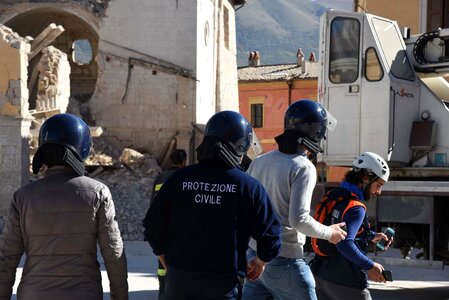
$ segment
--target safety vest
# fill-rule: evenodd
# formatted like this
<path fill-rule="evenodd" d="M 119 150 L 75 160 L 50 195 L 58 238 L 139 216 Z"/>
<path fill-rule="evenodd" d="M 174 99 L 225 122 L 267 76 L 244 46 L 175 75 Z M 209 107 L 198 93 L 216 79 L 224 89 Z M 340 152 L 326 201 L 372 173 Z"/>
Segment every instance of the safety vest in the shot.
<path fill-rule="evenodd" d="M 339 187 L 326 193 L 320 202 L 316 206 L 314 217 L 317 221 L 325 225 L 330 225 L 342 222 L 345 213 L 350 209 L 357 206 L 362 206 L 366 210 L 366 206 L 361 202 L 359 200 L 356 194 L 345 188 Z M 333 244 L 326 240 L 315 238 L 311 239 L 313 249 L 316 254 L 322 256 L 327 256 L 334 255 L 337 251 L 335 244 Z M 367 224 L 362 224 L 362 225 L 357 235 L 361 234 L 364 231 Z"/>

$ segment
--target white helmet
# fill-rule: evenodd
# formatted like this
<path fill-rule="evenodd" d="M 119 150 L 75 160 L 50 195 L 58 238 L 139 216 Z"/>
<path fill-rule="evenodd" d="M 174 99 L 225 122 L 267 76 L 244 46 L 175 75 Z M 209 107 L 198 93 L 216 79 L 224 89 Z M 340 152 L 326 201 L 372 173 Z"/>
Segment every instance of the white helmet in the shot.
<path fill-rule="evenodd" d="M 378 155 L 374 153 L 370 152 L 364 152 L 355 159 L 352 163 L 353 167 L 361 169 L 366 169 L 372 172 L 380 178 L 386 182 L 387 182 L 389 177 L 390 171 L 388 166 L 384 159 Z"/>

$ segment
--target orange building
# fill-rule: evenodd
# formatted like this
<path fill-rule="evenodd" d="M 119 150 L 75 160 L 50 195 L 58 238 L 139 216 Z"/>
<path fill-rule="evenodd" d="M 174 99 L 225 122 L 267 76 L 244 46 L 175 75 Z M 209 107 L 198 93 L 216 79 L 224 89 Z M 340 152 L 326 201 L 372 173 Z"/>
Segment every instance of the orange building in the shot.
<path fill-rule="evenodd" d="M 277 148 L 274 137 L 282 133 L 283 129 L 283 118 L 288 106 L 292 103 L 304 98 L 315 100 L 317 99 L 317 84 L 319 72 L 319 63 L 307 61 L 302 63 L 302 67 L 297 64 L 289 64 L 241 67 L 238 69 L 239 111 L 244 115 L 252 125 L 262 146 L 264 153 Z"/>
<path fill-rule="evenodd" d="M 393 1 L 389 0 L 354 0 L 354 7 L 355 11 L 368 13 L 380 16 L 397 21 L 400 27 L 409 27 L 411 30 L 411 34 L 423 33 L 435 30 L 439 28 L 449 28 L 449 0 L 397 0 Z"/>

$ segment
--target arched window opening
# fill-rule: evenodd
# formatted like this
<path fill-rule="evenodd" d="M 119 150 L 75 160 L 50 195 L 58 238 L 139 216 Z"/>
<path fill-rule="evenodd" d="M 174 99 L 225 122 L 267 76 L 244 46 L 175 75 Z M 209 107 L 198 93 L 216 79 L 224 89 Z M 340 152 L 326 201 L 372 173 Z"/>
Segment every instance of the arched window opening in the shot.
<path fill-rule="evenodd" d="M 92 47 L 90 42 L 86 39 L 80 39 L 75 41 L 74 41 L 72 45 L 72 58 L 73 62 L 79 65 L 87 65 L 91 63 L 93 58 L 92 51 Z"/>

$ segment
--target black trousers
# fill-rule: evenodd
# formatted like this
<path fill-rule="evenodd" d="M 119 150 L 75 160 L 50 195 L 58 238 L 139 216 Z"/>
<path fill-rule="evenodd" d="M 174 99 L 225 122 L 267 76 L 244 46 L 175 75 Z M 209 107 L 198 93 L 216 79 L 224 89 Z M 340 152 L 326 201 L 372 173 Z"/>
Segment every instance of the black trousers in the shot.
<path fill-rule="evenodd" d="M 231 275 L 227 275 L 205 272 L 177 270 L 171 268 L 167 271 L 164 295 L 163 300 L 236 300 L 240 299 L 241 285 L 235 276 Z"/>
<path fill-rule="evenodd" d="M 158 262 L 158 277 L 159 287 L 158 300 L 162 300 L 164 299 L 165 285 L 166 275 L 165 273 L 166 271 L 159 259 Z"/>
<path fill-rule="evenodd" d="M 371 294 L 367 288 L 363 289 L 348 288 L 344 286 L 338 285 L 315 276 L 317 298 L 320 300 L 330 300 L 334 299 L 345 300 L 349 299 L 354 300 L 372 300 Z"/>

